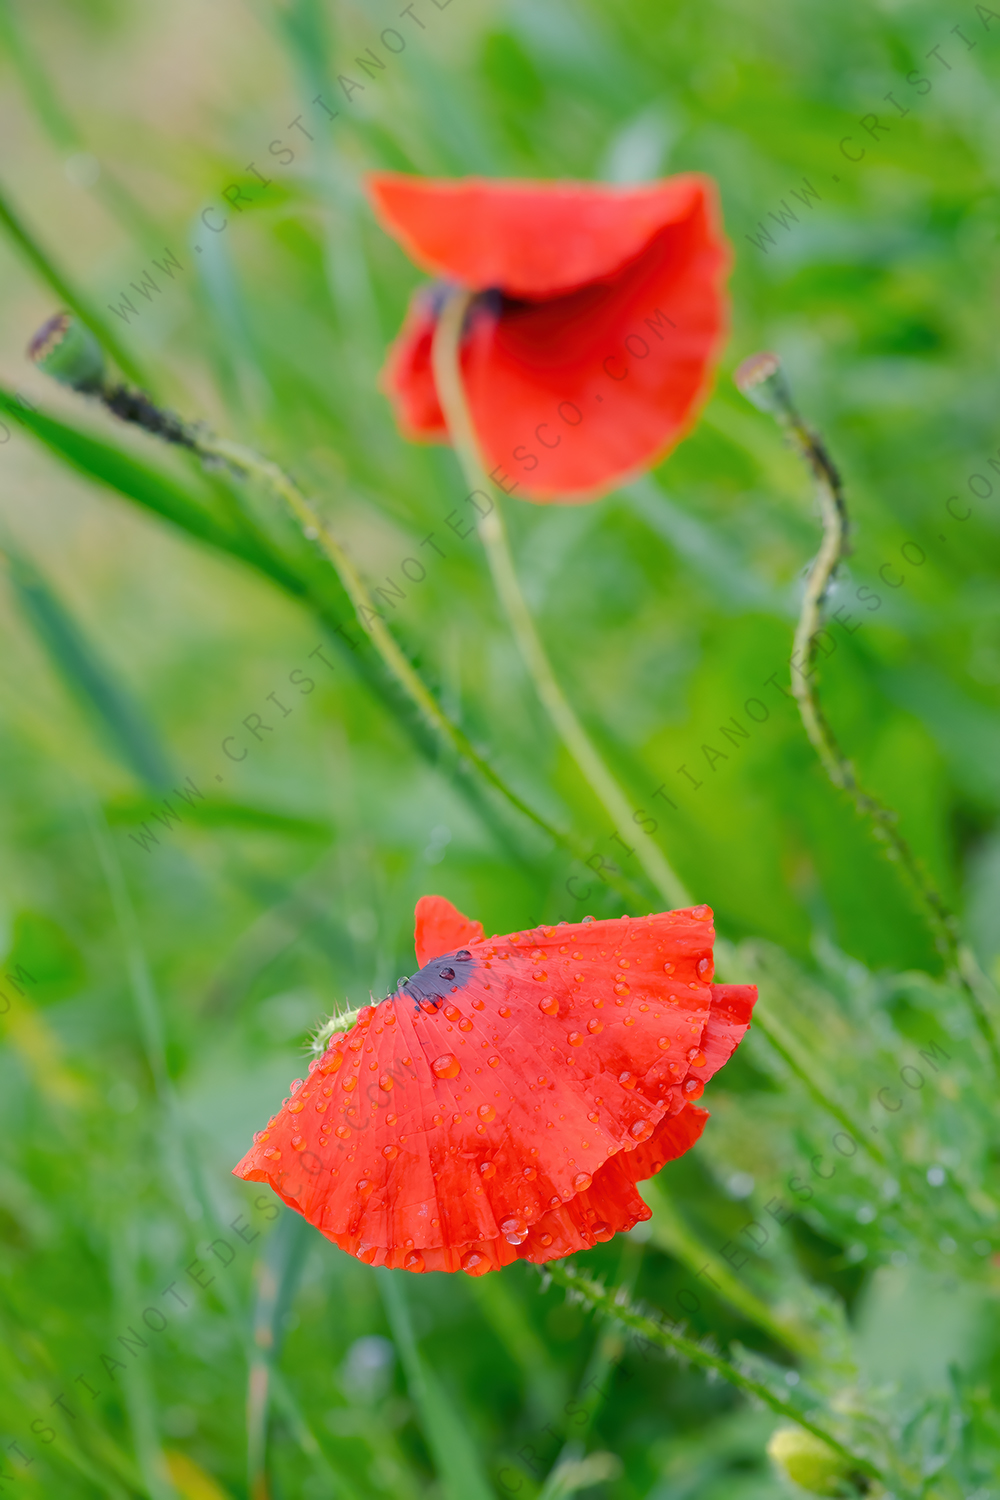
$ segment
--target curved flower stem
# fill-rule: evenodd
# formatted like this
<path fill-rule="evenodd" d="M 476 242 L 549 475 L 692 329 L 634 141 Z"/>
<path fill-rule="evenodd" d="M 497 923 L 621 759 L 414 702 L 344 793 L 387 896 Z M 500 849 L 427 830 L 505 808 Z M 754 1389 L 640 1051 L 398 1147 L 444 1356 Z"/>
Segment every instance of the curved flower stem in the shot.
<path fill-rule="evenodd" d="M 204 461 L 221 463 L 242 479 L 251 478 L 267 487 L 299 522 L 306 538 L 317 544 L 336 573 L 355 610 L 356 617 L 387 669 L 433 730 L 456 755 L 470 763 L 496 792 L 570 856 L 585 864 L 588 849 L 575 835 L 559 831 L 511 788 L 475 748 L 463 731 L 446 715 L 385 624 L 354 561 L 329 529 L 308 497 L 275 462 L 240 444 L 216 437 L 200 423 L 187 423 L 171 412 L 162 410 L 140 391 L 109 383 L 97 394 L 112 414 L 163 440 L 190 450 Z M 628 899 L 642 899 L 639 891 L 625 876 L 608 873 L 608 881 Z"/>
<path fill-rule="evenodd" d="M 451 292 L 442 309 L 433 344 L 434 380 L 448 431 L 469 486 L 492 500 L 492 509 L 477 522 L 497 594 L 508 619 L 524 663 L 539 698 L 565 748 L 618 829 L 630 826 L 633 813 L 625 796 L 590 739 L 558 683 L 525 600 L 515 571 L 497 494 L 486 474 L 464 392 L 459 359 L 461 333 L 474 294 L 460 287 Z M 679 878 L 656 846 L 649 842 L 637 844 L 637 855 L 648 878 L 670 907 L 690 905 L 690 898 Z"/>
<path fill-rule="evenodd" d="M 776 1413 L 812 1434 L 850 1465 L 852 1470 L 860 1472 L 888 1486 L 888 1481 L 879 1469 L 868 1460 L 850 1451 L 837 1439 L 813 1422 L 792 1405 L 774 1394 L 766 1385 L 746 1375 L 728 1360 L 699 1343 L 669 1329 L 660 1322 L 644 1314 L 632 1305 L 623 1289 L 609 1289 L 577 1272 L 570 1263 L 550 1262 L 543 1267 L 544 1273 L 569 1291 L 575 1292 L 596 1311 L 613 1318 L 658 1346 L 714 1373 L 748 1394 L 754 1396 Z"/>
<path fill-rule="evenodd" d="M 943 955 L 950 974 L 963 991 L 996 1070 L 1000 1073 L 1000 1046 L 987 1006 L 993 994 L 969 947 L 961 941 L 958 922 L 898 827 L 899 815 L 861 787 L 852 764 L 840 746 L 820 704 L 815 668 L 824 602 L 839 563 L 848 553 L 849 520 L 842 480 L 820 437 L 807 426 L 793 403 L 775 355 L 754 355 L 737 370 L 736 384 L 750 400 L 773 416 L 814 477 L 823 530 L 821 546 L 810 570 L 793 643 L 791 683 L 805 730 L 831 783 L 848 794 L 858 814 L 869 821 L 875 837 L 885 845 L 890 858 L 904 871 L 917 895 L 937 950 Z"/>

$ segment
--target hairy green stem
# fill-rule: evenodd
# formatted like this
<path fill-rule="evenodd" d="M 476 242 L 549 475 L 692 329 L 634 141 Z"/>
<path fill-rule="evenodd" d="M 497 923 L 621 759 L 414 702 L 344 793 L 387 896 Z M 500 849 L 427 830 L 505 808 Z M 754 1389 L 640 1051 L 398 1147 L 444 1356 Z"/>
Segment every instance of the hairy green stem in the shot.
<path fill-rule="evenodd" d="M 824 604 L 838 565 L 848 552 L 849 520 L 842 480 L 820 437 L 808 427 L 794 405 L 775 355 L 758 355 L 743 363 L 736 375 L 736 384 L 753 402 L 773 416 L 814 479 L 823 532 L 820 549 L 810 568 L 794 639 L 791 661 L 791 684 L 806 733 L 831 783 L 849 796 L 858 814 L 864 818 L 917 895 L 928 928 L 954 982 L 962 989 L 995 1068 L 1000 1073 L 1000 1046 L 987 1004 L 994 996 L 969 947 L 961 941 L 958 921 L 928 876 L 920 860 L 899 829 L 899 815 L 865 790 L 841 747 L 820 703 L 816 670 Z"/>
<path fill-rule="evenodd" d="M 370 592 L 354 562 L 298 485 L 273 461 L 240 444 L 216 437 L 201 424 L 189 423 L 155 405 L 143 393 L 109 382 L 98 394 L 105 406 L 120 418 L 169 443 L 185 448 L 205 461 L 223 465 L 243 479 L 253 479 L 265 486 L 295 517 L 307 539 L 317 544 L 337 575 L 355 611 L 359 623 L 388 671 L 438 738 L 460 758 L 472 765 L 489 786 L 571 857 L 585 863 L 588 849 L 575 835 L 560 831 L 508 786 L 457 725 L 444 712 L 383 621 Z M 627 878 L 610 872 L 606 879 L 628 899 L 641 901 L 641 894 Z"/>
<path fill-rule="evenodd" d="M 496 489 L 487 477 L 464 391 L 460 366 L 460 346 L 463 327 L 474 294 L 459 288 L 451 293 L 442 309 L 433 344 L 434 378 L 447 429 L 469 486 L 491 500 L 491 509 L 479 519 L 478 530 L 485 549 L 497 595 L 510 624 L 523 661 L 536 692 L 566 750 L 615 824 L 615 831 L 631 826 L 633 809 L 586 732 L 559 685 L 523 595 L 513 563 Z M 637 854 L 646 875 L 668 906 L 681 907 L 691 903 L 683 884 L 657 847 L 648 841 L 637 844 Z"/>
<path fill-rule="evenodd" d="M 676 1208 L 668 1191 L 659 1187 L 648 1199 L 654 1214 L 650 1222 L 653 1243 L 687 1266 L 697 1276 L 704 1271 L 721 1298 L 737 1310 L 749 1321 L 802 1358 L 815 1359 L 819 1352 L 819 1341 L 805 1325 L 790 1317 L 782 1318 L 760 1297 L 750 1289 L 731 1271 L 721 1255 L 710 1250 Z"/>
<path fill-rule="evenodd" d="M 544 1272 L 568 1291 L 576 1293 L 596 1311 L 616 1319 L 626 1327 L 667 1351 L 678 1355 L 705 1370 L 713 1372 L 737 1388 L 755 1397 L 777 1414 L 807 1431 L 824 1443 L 855 1470 L 889 1486 L 879 1469 L 868 1460 L 850 1451 L 836 1438 L 813 1422 L 795 1407 L 774 1394 L 766 1385 L 745 1374 L 723 1356 L 672 1330 L 635 1308 L 622 1289 L 609 1289 L 576 1271 L 570 1263 L 550 1262 L 545 1265 Z"/>

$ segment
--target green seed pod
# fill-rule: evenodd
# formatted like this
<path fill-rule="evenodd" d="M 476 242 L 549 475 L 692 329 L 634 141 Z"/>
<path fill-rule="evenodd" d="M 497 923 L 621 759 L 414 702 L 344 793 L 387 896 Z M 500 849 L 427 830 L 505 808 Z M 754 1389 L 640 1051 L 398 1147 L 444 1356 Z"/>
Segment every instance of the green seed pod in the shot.
<path fill-rule="evenodd" d="M 734 374 L 734 382 L 739 390 L 759 409 L 781 420 L 788 419 L 794 415 L 790 392 L 785 381 L 778 356 L 769 352 L 762 352 L 751 356 L 742 362 Z"/>
<path fill-rule="evenodd" d="M 61 383 L 79 392 L 96 393 L 102 389 L 105 378 L 105 360 L 103 350 L 92 332 L 72 314 L 64 311 L 54 316 L 37 332 L 28 348 L 28 355 L 41 370 Z"/>
<path fill-rule="evenodd" d="M 767 1452 L 777 1468 L 797 1485 L 814 1495 L 828 1497 L 841 1496 L 851 1493 L 848 1467 L 839 1455 L 811 1433 L 797 1427 L 789 1426 L 779 1428 L 773 1433 L 767 1445 Z"/>

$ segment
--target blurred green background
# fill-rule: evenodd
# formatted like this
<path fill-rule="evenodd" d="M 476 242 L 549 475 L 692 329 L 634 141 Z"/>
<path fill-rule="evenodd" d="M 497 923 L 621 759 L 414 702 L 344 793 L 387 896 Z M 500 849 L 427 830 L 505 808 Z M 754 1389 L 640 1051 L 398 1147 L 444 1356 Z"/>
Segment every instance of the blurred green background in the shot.
<path fill-rule="evenodd" d="M 506 507 L 520 575 L 565 688 L 696 900 L 712 904 L 782 1048 L 753 1032 L 705 1096 L 713 1117 L 700 1144 L 646 1189 L 654 1219 L 580 1260 L 729 1350 L 893 1473 L 896 1494 L 987 1500 L 999 1495 L 996 1076 L 897 871 L 822 775 L 783 686 L 803 571 L 819 539 L 808 482 L 773 427 L 734 391 L 729 373 L 751 351 L 772 346 L 844 471 L 855 530 L 821 682 L 828 713 L 867 786 L 888 801 L 992 977 L 1000 977 L 1000 423 L 997 416 L 1000 14 L 972 5 L 626 0 L 418 0 L 409 8 L 289 1 L 0 0 L 2 188 L 33 235 L 166 404 L 277 457 L 309 491 L 382 600 L 393 631 L 448 710 L 510 786 L 656 900 L 551 734 L 498 612 L 478 544 L 446 529 L 466 490 L 449 451 L 404 444 L 374 381 L 419 275 L 374 224 L 360 185 L 366 169 L 637 181 L 695 168 L 718 179 L 734 253 L 732 337 L 698 428 L 651 477 L 586 508 Z M 421 735 L 371 663 L 328 628 L 351 617 L 335 581 L 268 498 L 205 473 L 47 383 L 22 357 L 30 336 L 61 302 L 9 236 L 0 238 L 0 382 L 31 404 L 100 440 L 69 465 L 7 411 L 0 433 L 3 673 L 0 1058 L 3 1493 L 49 1496 L 455 1500 L 585 1494 L 610 1500 L 770 1500 L 793 1492 L 764 1454 L 776 1418 L 695 1370 L 648 1357 L 520 1265 L 482 1279 L 373 1273 L 228 1173 L 303 1066 L 309 1031 L 336 1006 L 357 1005 L 413 970 L 412 909 L 419 894 L 440 891 L 492 931 L 625 910 L 622 900 Z M 273 575 L 189 534 L 206 515 L 220 538 L 252 534 Z M 431 531 L 446 554 L 410 585 L 399 568 Z M 755 697 L 770 710 L 746 740 L 721 734 Z"/>

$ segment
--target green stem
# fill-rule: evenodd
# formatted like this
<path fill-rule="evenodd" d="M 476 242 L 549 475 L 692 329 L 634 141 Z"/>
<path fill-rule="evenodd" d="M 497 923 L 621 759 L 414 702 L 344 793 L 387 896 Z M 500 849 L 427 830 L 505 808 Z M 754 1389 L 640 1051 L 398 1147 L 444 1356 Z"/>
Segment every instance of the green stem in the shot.
<path fill-rule="evenodd" d="M 0 188 L 0 223 L 39 275 L 52 289 L 60 300 L 85 323 L 113 357 L 124 373 L 139 384 L 146 384 L 144 377 L 132 357 L 119 343 L 116 336 L 105 322 L 64 277 L 20 218 Z"/>
<path fill-rule="evenodd" d="M 870 1461 L 851 1452 L 837 1439 L 813 1422 L 793 1406 L 774 1394 L 766 1385 L 746 1375 L 724 1357 L 667 1328 L 661 1323 L 639 1312 L 620 1289 L 607 1289 L 564 1263 L 550 1262 L 545 1265 L 544 1272 L 566 1289 L 577 1293 L 596 1311 L 616 1319 L 628 1328 L 667 1351 L 677 1354 L 703 1369 L 711 1371 L 742 1391 L 757 1398 L 777 1414 L 812 1434 L 848 1463 L 851 1467 L 888 1486 L 885 1476 Z"/>
<path fill-rule="evenodd" d="M 820 549 L 810 569 L 794 639 L 791 684 L 807 734 L 831 783 L 850 797 L 858 814 L 869 822 L 875 837 L 885 845 L 889 856 L 905 874 L 917 895 L 937 950 L 943 954 L 951 978 L 961 987 L 996 1070 L 1000 1074 L 1000 1045 L 986 1005 L 989 986 L 970 949 L 960 941 L 959 922 L 933 884 L 911 846 L 898 829 L 899 815 L 864 789 L 823 712 L 815 670 L 824 603 L 838 565 L 848 552 L 849 519 L 842 480 L 820 437 L 809 428 L 794 405 L 775 356 L 751 356 L 738 373 L 737 383 L 747 396 L 773 416 L 814 478 L 823 531 Z"/>
<path fill-rule="evenodd" d="M 362 627 L 390 675 L 416 707 L 424 722 L 459 758 L 471 764 L 495 791 L 567 854 L 585 864 L 587 847 L 573 835 L 556 829 L 501 779 L 458 726 L 446 715 L 385 624 L 356 565 L 304 493 L 277 464 L 245 446 L 217 438 L 201 425 L 185 422 L 172 413 L 163 411 L 141 393 L 109 383 L 99 394 L 105 406 L 123 421 L 134 423 L 152 435 L 193 452 L 202 459 L 222 464 L 242 478 L 252 478 L 269 489 L 297 520 L 307 538 L 317 544 L 336 573 Z M 629 899 L 642 901 L 641 894 L 625 876 L 609 874 L 607 880 Z"/>
<path fill-rule="evenodd" d="M 632 822 L 633 809 L 586 732 L 559 685 L 520 588 L 503 522 L 499 497 L 486 474 L 464 392 L 460 367 L 460 344 L 464 321 L 474 294 L 464 288 L 453 290 L 442 309 L 433 344 L 433 367 L 436 388 L 451 441 L 470 487 L 492 497 L 492 509 L 478 521 L 478 530 L 486 552 L 497 595 L 506 614 L 526 668 L 539 698 L 566 750 L 618 829 L 628 828 Z M 682 907 L 691 904 L 685 888 L 658 848 L 649 841 L 637 843 L 638 858 L 648 878 L 669 906 Z"/>
<path fill-rule="evenodd" d="M 752 1323 L 789 1349 L 805 1359 L 817 1358 L 819 1345 L 814 1334 L 794 1320 L 779 1318 L 764 1301 L 742 1283 L 725 1264 L 723 1258 L 703 1244 L 675 1207 L 666 1191 L 658 1189 L 650 1205 L 654 1213 L 650 1223 L 653 1242 L 686 1265 L 697 1275 L 705 1270 L 720 1296 Z"/>
<path fill-rule="evenodd" d="M 197 432 L 196 449 L 203 456 L 221 459 L 239 472 L 257 478 L 281 498 L 302 526 L 306 537 L 317 542 L 335 570 L 354 607 L 358 619 L 387 668 L 420 711 L 431 728 L 460 756 L 471 762 L 487 782 L 546 835 L 581 861 L 586 857 L 583 845 L 554 828 L 499 777 L 459 727 L 446 715 L 381 618 L 365 582 L 355 564 L 298 486 L 274 463 L 239 445 Z"/>

